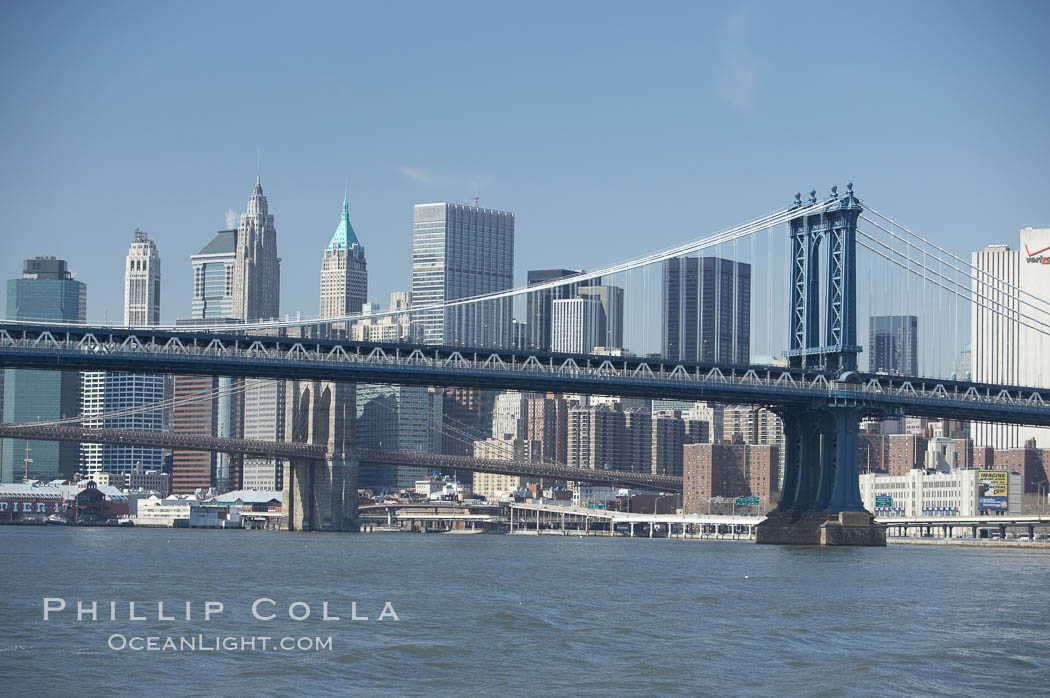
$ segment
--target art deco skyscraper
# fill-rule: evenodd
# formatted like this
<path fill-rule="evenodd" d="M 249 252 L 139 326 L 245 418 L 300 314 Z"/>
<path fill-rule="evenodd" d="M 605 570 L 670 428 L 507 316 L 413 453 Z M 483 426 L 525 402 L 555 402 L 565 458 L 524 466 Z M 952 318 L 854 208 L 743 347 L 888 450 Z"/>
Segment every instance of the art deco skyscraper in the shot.
<path fill-rule="evenodd" d="M 341 221 L 323 254 L 320 283 L 320 318 L 340 317 L 361 312 L 362 306 L 367 300 L 367 272 L 365 252 L 355 233 L 350 221 L 348 199 L 344 197 Z"/>
<path fill-rule="evenodd" d="M 125 262 L 125 289 L 124 324 L 134 326 L 156 325 L 160 320 L 161 274 L 161 261 L 155 242 L 149 239 L 147 234 L 137 228 Z"/>
<path fill-rule="evenodd" d="M 280 269 L 280 260 L 277 255 L 277 239 L 273 215 L 269 214 L 267 201 L 258 178 L 245 212 L 241 217 L 236 239 L 236 254 L 233 277 L 234 316 L 248 323 L 262 319 L 273 319 L 279 317 Z"/>
<path fill-rule="evenodd" d="M 82 375 L 81 411 L 85 428 L 105 428 L 148 431 L 161 431 L 163 427 L 162 409 L 151 411 L 133 411 L 164 400 L 164 376 L 118 372 L 91 372 Z M 125 262 L 125 279 L 124 324 L 136 326 L 156 325 L 160 319 L 161 261 L 156 245 L 143 231 L 136 229 Z M 85 443 L 81 445 L 80 464 L 81 472 L 91 477 L 100 472 L 127 474 L 137 468 L 144 470 L 160 470 L 163 466 L 162 449 Z M 105 413 L 127 412 L 121 416 L 102 417 Z"/>

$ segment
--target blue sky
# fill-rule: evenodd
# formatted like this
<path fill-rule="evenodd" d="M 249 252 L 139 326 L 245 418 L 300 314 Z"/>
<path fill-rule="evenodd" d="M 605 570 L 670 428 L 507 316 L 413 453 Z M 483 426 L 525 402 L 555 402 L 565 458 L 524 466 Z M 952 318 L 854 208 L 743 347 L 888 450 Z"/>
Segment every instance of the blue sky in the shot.
<path fill-rule="evenodd" d="M 225 225 L 226 211 L 243 212 L 256 174 L 257 149 L 262 151 L 262 182 L 276 220 L 282 263 L 282 311 L 316 314 L 321 253 L 337 224 L 345 181 L 350 178 L 352 222 L 368 253 L 371 296 L 385 304 L 388 291 L 410 287 L 412 203 L 480 198 L 482 205 L 517 212 L 517 283 L 528 268 L 597 266 L 713 232 L 787 203 L 795 192 L 853 181 L 861 198 L 961 254 L 997 241 L 1016 245 L 1020 226 L 1050 224 L 1050 4 L 1045 2 L 733 3 L 228 3 L 8 2 L 0 26 L 0 82 L 4 128 L 0 130 L 0 274 L 16 277 L 26 256 L 62 256 L 89 287 L 89 319 L 121 316 L 123 257 L 137 225 L 156 239 L 164 262 L 163 320 L 190 315 L 190 256 Z"/>

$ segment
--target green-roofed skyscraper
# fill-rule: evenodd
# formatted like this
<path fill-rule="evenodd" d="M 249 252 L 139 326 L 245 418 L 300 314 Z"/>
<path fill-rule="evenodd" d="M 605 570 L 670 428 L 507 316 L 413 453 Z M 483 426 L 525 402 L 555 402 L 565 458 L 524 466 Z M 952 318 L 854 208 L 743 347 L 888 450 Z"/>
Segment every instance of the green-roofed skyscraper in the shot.
<path fill-rule="evenodd" d="M 340 317 L 361 312 L 362 305 L 367 302 L 367 267 L 364 249 L 357 237 L 350 221 L 348 199 L 344 197 L 341 219 L 337 228 L 323 254 L 320 289 L 320 317 L 325 318 Z"/>

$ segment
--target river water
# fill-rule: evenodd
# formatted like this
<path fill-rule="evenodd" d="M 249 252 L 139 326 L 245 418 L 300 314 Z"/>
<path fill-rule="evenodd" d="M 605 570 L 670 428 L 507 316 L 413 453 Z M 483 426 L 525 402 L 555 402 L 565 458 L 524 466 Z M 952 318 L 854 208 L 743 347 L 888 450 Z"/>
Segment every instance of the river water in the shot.
<path fill-rule="evenodd" d="M 347 534 L 284 534 L 271 532 L 38 527 L 4 527 L 0 529 L 0 695 L 230 695 L 234 694 L 559 695 L 635 694 L 718 695 L 897 695 L 1048 694 L 1050 678 L 1050 554 L 1044 551 L 896 546 L 880 549 L 831 549 L 761 546 L 740 542 L 479 535 Z M 77 619 L 76 602 L 97 602 L 98 620 Z M 63 599 L 68 607 L 44 620 L 44 598 Z M 223 610 L 204 621 L 206 602 L 223 603 Z M 262 646 L 262 636 L 274 644 L 290 637 L 292 650 Z M 129 620 L 129 600 L 146 620 Z M 152 638 L 157 650 L 129 648 Z M 323 602 L 338 620 L 323 620 Z"/>

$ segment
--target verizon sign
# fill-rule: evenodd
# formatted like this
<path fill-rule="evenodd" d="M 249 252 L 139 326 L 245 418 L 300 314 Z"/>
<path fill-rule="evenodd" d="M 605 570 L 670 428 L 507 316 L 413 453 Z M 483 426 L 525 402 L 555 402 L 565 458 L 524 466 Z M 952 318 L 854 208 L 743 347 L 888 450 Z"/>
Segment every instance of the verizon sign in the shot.
<path fill-rule="evenodd" d="M 1028 244 L 1025 242 L 1024 247 L 1027 258 L 1027 262 L 1031 264 L 1043 264 L 1050 265 L 1050 256 L 1044 254 L 1050 251 L 1050 246 L 1045 247 L 1037 250 L 1030 250 Z"/>

